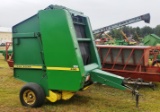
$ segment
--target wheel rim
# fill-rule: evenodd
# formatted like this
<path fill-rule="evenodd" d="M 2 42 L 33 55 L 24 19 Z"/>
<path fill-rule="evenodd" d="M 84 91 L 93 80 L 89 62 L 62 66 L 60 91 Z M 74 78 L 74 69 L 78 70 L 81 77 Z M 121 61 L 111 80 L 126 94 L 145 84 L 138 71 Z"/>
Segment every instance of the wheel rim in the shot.
<path fill-rule="evenodd" d="M 26 90 L 25 92 L 24 90 L 23 96 L 24 102 L 29 105 L 30 105 L 34 104 L 36 100 L 36 96 L 34 92 L 31 90 Z"/>

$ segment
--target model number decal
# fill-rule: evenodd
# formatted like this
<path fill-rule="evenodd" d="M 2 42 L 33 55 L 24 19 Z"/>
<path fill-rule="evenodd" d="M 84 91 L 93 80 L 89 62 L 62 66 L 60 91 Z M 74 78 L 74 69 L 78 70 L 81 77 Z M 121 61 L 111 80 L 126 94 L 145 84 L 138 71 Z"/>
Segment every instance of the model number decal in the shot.
<path fill-rule="evenodd" d="M 47 70 L 54 70 L 67 71 L 79 71 L 79 68 L 74 68 L 76 67 L 71 68 L 67 67 L 47 67 Z"/>
<path fill-rule="evenodd" d="M 28 65 L 14 65 L 14 68 L 27 68 L 38 69 L 42 69 L 42 66 L 38 66 Z"/>
<path fill-rule="evenodd" d="M 79 71 L 79 68 L 71 68 L 72 71 Z"/>

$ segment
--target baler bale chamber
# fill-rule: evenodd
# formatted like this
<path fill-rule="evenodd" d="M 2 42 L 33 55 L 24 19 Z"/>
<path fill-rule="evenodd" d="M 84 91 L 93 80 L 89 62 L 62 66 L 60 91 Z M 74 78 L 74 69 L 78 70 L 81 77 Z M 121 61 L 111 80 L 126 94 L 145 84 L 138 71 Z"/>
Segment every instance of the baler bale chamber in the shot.
<path fill-rule="evenodd" d="M 37 107 L 40 106 L 44 103 L 45 98 L 52 102 L 56 102 L 56 101 L 61 99 L 66 100 L 70 99 L 77 91 L 83 90 L 94 82 L 102 83 L 122 90 L 130 89 L 122 85 L 124 78 L 110 73 L 105 72 L 100 70 L 101 66 L 98 53 L 94 41 L 94 39 L 88 17 L 83 15 L 83 13 L 72 10 L 65 7 L 60 6 L 50 5 L 45 9 L 40 11 L 35 15 L 13 26 L 13 48 L 14 56 L 13 54 L 14 66 L 14 77 L 28 83 L 22 88 L 20 92 L 20 100 L 23 106 Z"/>

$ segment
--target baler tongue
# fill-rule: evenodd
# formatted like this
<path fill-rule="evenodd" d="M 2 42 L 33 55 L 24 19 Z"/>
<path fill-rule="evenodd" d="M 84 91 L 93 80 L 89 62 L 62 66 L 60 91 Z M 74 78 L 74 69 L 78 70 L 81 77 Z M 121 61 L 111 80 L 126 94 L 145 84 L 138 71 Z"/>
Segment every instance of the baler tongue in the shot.
<path fill-rule="evenodd" d="M 122 90 L 126 90 L 127 88 L 121 84 L 123 84 L 123 82 L 124 78 L 113 74 L 108 72 L 104 72 L 104 71 L 97 69 L 95 69 L 90 72 L 91 74 L 91 78 L 93 82 L 95 82 L 103 84 L 117 88 Z"/>
<path fill-rule="evenodd" d="M 95 69 L 91 71 L 90 72 L 92 81 L 96 83 L 99 83 L 114 87 L 115 88 L 123 90 L 128 90 L 132 92 L 132 95 L 136 96 L 135 97 L 136 103 L 136 107 L 138 107 L 139 99 L 139 95 L 138 91 L 127 86 L 123 85 L 124 78 L 120 76 L 118 76 L 108 72 L 105 72 L 99 69 Z"/>

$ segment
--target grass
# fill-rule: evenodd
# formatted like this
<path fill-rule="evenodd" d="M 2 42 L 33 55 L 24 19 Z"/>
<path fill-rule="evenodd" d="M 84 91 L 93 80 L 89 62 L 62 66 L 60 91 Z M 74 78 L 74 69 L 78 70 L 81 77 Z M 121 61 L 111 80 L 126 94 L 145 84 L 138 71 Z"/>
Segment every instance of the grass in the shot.
<path fill-rule="evenodd" d="M 157 85 L 154 91 L 150 88 L 146 87 L 142 87 L 139 91 L 144 96 L 140 97 L 140 101 L 139 108 L 135 108 L 135 101 L 132 97 L 131 93 L 130 93 L 102 85 L 92 85 L 88 90 L 84 91 L 77 92 L 76 95 L 69 100 L 67 101 L 59 101 L 55 103 L 51 103 L 47 100 L 45 103 L 42 107 L 38 108 L 31 108 L 23 107 L 20 102 L 19 99 L 19 92 L 24 83 L 18 80 L 14 79 L 13 74 L 13 70 L 9 68 L 7 64 L 4 60 L 2 56 L 0 56 L 0 111 L 3 112 L 159 112 L 160 110 L 160 83 L 157 83 Z"/>

